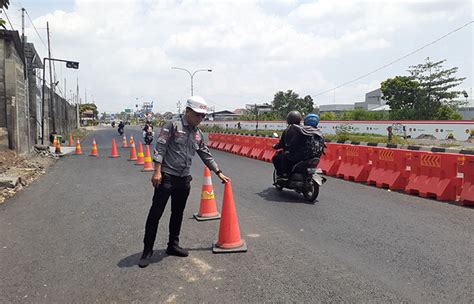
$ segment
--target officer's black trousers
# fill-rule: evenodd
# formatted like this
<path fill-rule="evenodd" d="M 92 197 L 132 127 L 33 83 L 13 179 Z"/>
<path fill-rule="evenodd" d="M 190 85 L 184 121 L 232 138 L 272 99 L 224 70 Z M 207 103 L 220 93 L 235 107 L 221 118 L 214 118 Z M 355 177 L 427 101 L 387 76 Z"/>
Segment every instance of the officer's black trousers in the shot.
<path fill-rule="evenodd" d="M 166 173 L 162 173 L 162 180 L 159 186 L 155 188 L 152 205 L 148 215 L 145 228 L 144 245 L 145 252 L 146 251 L 152 250 L 156 237 L 158 225 L 170 196 L 171 196 L 171 216 L 169 226 L 169 245 L 178 244 L 183 216 L 183 214 L 190 191 L 190 186 L 191 176 L 182 177 L 170 175 Z"/>

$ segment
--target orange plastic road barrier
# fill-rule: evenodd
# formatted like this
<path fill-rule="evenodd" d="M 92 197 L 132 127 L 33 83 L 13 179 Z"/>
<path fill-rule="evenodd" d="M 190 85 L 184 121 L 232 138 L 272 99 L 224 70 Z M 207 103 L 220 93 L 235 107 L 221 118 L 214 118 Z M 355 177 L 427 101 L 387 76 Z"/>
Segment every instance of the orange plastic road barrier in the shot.
<path fill-rule="evenodd" d="M 141 172 L 154 171 L 153 163 L 152 162 L 150 150 L 149 145 L 146 145 L 146 151 L 144 159 L 144 166 Z"/>
<path fill-rule="evenodd" d="M 321 156 L 318 166 L 326 176 L 335 176 L 338 169 L 340 165 L 340 150 L 342 149 L 342 145 L 338 144 L 328 143 L 327 145 L 327 149 L 325 149 L 325 153 Z"/>
<path fill-rule="evenodd" d="M 78 140 L 77 138 L 76 143 L 75 155 L 81 155 L 82 153 L 79 138 Z"/>
<path fill-rule="evenodd" d="M 264 138 L 265 147 L 262 155 L 261 160 L 268 162 L 272 162 L 272 159 L 275 154 L 276 154 L 277 150 L 273 149 L 273 145 L 277 144 L 279 141 L 278 139 L 274 138 L 266 138 L 265 140 Z"/>
<path fill-rule="evenodd" d="M 462 179 L 457 176 L 459 163 L 458 158 L 460 154 L 423 152 L 417 151 L 413 151 L 410 163 L 411 170 L 405 192 L 413 194 L 417 194 L 422 197 L 433 197 L 438 200 L 447 201 L 455 201 L 461 186 Z"/>
<path fill-rule="evenodd" d="M 117 149 L 116 143 L 114 137 L 112 140 L 112 144 L 111 155 L 108 157 L 114 158 L 118 158 L 119 156 Z"/>
<path fill-rule="evenodd" d="M 226 138 L 225 140 L 226 144 L 224 145 L 223 150 L 228 152 L 231 151 L 231 150 L 234 145 L 234 136 L 236 135 L 226 135 L 225 138 Z"/>
<path fill-rule="evenodd" d="M 239 154 L 239 153 L 242 148 L 242 142 L 243 136 L 239 135 L 235 135 L 233 139 L 234 143 L 233 147 L 231 148 L 230 152 L 235 154 Z"/>
<path fill-rule="evenodd" d="M 137 159 L 135 165 L 144 165 L 144 155 L 142 145 L 141 141 L 140 143 L 139 141 L 137 155 Z"/>
<path fill-rule="evenodd" d="M 245 241 L 241 239 L 240 235 L 240 231 L 238 222 L 232 190 L 231 183 L 227 182 L 224 186 L 224 193 L 222 211 L 222 215 L 220 223 L 218 240 L 213 246 L 213 253 L 220 253 L 243 252 L 247 252 L 247 246 Z"/>
<path fill-rule="evenodd" d="M 252 158 L 257 159 L 261 159 L 262 156 L 264 152 L 265 143 L 264 142 L 264 138 L 262 137 L 258 137 L 254 136 L 252 138 L 254 142 L 254 146 L 250 154 L 248 155 Z"/>
<path fill-rule="evenodd" d="M 254 143 L 252 138 L 248 136 L 243 136 L 242 143 L 242 148 L 239 153 L 239 155 L 243 156 L 250 157 L 250 155 L 254 146 Z"/>
<path fill-rule="evenodd" d="M 346 180 L 351 180 L 357 182 L 366 182 L 371 168 L 369 161 L 373 152 L 373 148 L 368 146 L 348 145 L 343 145 L 341 152 L 341 163 L 336 173 L 336 177 L 343 178 Z"/>
<path fill-rule="evenodd" d="M 460 196 L 459 204 L 463 206 L 474 206 L 474 155 L 464 155 L 464 161 L 461 167 L 461 172 L 463 172 L 464 176 L 462 190 Z"/>
<path fill-rule="evenodd" d="M 98 156 L 98 151 L 96 142 L 95 138 L 93 138 L 91 150 L 91 152 L 90 156 L 93 156 L 98 157 L 99 155 Z"/>
<path fill-rule="evenodd" d="M 131 148 L 132 144 L 136 143 L 134 141 L 133 135 L 130 135 L 130 146 Z"/>
<path fill-rule="evenodd" d="M 210 148 L 214 148 L 215 140 L 214 142 L 215 135 L 214 133 L 210 133 L 208 136 L 208 141 L 207 146 Z"/>
<path fill-rule="evenodd" d="M 73 145 L 73 138 L 72 133 L 70 133 L 69 140 L 69 146 L 72 147 Z"/>
<path fill-rule="evenodd" d="M 193 215 L 196 220 L 201 221 L 212 220 L 221 218 L 220 214 L 217 210 L 213 188 L 210 170 L 206 166 L 204 169 L 204 174 L 201 195 L 200 208 L 198 213 L 194 213 Z"/>
<path fill-rule="evenodd" d="M 371 156 L 372 163 L 372 167 L 366 182 L 370 185 L 375 185 L 380 188 L 388 188 L 392 190 L 404 190 L 407 184 L 410 171 L 406 170 L 411 158 L 411 151 L 399 149 L 390 149 L 373 147 L 374 151 Z"/>
<path fill-rule="evenodd" d="M 120 147 L 125 148 L 126 148 L 128 147 L 126 135 L 124 133 L 122 140 L 122 146 Z"/>
<path fill-rule="evenodd" d="M 130 152 L 130 156 L 128 160 L 131 161 L 136 161 L 137 159 L 136 149 L 135 144 L 134 142 L 131 142 L 130 146 L 131 147 Z M 131 141 L 133 140 L 133 137 L 131 137 Z"/>
<path fill-rule="evenodd" d="M 219 141 L 218 139 L 219 144 L 216 147 L 216 149 L 220 150 L 224 150 L 224 146 L 225 147 L 227 143 L 226 139 L 227 139 L 226 135 L 222 134 L 219 135 Z"/>

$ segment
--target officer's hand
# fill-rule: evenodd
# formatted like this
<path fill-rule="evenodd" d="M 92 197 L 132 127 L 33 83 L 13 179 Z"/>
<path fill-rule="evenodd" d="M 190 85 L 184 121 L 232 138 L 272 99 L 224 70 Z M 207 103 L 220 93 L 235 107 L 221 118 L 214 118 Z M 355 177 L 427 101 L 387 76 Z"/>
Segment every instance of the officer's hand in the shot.
<path fill-rule="evenodd" d="M 155 171 L 152 176 L 151 180 L 152 184 L 154 187 L 158 187 L 160 185 L 162 178 L 162 176 L 161 171 Z"/>
<path fill-rule="evenodd" d="M 220 173 L 219 172 L 218 177 L 221 179 L 222 183 L 226 183 L 230 181 L 230 178 L 229 178 L 222 173 Z"/>

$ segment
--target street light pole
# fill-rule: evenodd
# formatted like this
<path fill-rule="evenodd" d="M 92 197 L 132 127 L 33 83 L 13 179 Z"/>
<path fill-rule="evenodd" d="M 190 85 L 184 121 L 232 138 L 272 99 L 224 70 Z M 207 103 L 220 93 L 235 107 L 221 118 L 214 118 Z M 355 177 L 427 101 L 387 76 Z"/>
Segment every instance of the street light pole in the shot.
<path fill-rule="evenodd" d="M 42 90 L 42 127 L 41 125 L 42 131 L 42 144 L 44 144 L 44 139 L 45 133 L 44 135 L 45 127 L 45 112 L 44 108 L 45 104 L 45 66 L 46 60 L 49 60 L 50 65 L 52 60 L 53 61 L 65 62 L 68 69 L 69 68 L 78 69 L 79 67 L 79 62 L 54 58 L 50 58 L 46 57 L 44 58 L 43 59 L 43 69 Z M 55 127 L 54 114 L 54 110 L 53 108 L 49 108 L 49 112 L 52 113 L 53 123 L 53 132 L 57 131 L 56 130 Z M 52 100 L 52 96 L 49 96 L 50 101 Z M 49 113 L 48 115 L 48 124 L 49 122 Z M 52 84 L 50 90 L 51 91 L 52 89 Z M 54 105 L 51 106 L 54 107 Z"/>
<path fill-rule="evenodd" d="M 172 67 L 172 69 L 176 69 L 185 71 L 189 74 L 191 82 L 191 96 L 193 96 L 193 81 L 194 75 L 198 72 L 204 71 L 211 72 L 212 72 L 212 69 L 201 69 L 197 70 L 192 73 L 188 70 L 184 68 L 176 67 Z"/>

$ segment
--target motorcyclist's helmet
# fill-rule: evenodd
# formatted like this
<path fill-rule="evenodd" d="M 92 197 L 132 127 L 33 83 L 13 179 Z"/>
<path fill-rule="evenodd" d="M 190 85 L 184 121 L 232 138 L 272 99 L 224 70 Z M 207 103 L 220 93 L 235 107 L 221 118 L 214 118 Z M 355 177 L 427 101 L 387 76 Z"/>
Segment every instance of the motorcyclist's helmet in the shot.
<path fill-rule="evenodd" d="M 310 126 L 317 127 L 319 123 L 319 116 L 316 114 L 307 114 L 304 120 L 304 125 L 306 126 Z"/>
<path fill-rule="evenodd" d="M 301 120 L 302 120 L 302 116 L 300 112 L 295 110 L 288 113 L 287 118 L 287 123 L 290 124 L 300 124 Z"/>

